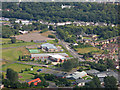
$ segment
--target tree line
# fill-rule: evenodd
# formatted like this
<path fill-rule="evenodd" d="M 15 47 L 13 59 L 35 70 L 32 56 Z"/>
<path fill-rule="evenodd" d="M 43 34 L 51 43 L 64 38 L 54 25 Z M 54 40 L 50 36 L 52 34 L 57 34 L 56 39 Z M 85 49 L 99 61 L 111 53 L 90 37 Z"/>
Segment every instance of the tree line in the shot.
<path fill-rule="evenodd" d="M 68 42 L 72 42 L 72 43 L 76 41 L 77 37 L 77 35 L 84 34 L 82 33 L 90 34 L 94 34 L 98 35 L 98 39 L 101 40 L 108 39 L 112 37 L 119 36 L 120 35 L 118 27 L 104 26 L 79 26 L 68 25 L 64 26 L 60 26 L 56 28 L 56 30 L 58 34 L 61 38 L 62 39 L 63 39 Z"/>
<path fill-rule="evenodd" d="M 96 2 L 92 3 L 88 2 L 84 3 L 80 2 L 52 2 L 54 3 L 45 2 L 47 3 L 43 2 L 22 2 L 18 5 L 17 3 L 11 3 L 3 2 L 2 5 L 4 11 L 3 12 L 2 16 L 5 17 L 11 18 L 26 19 L 30 20 L 31 19 L 38 20 L 42 20 L 50 22 L 60 22 L 71 21 L 75 21 L 96 22 L 101 22 L 112 23 L 117 24 L 118 12 L 117 14 L 118 8 L 118 6 L 114 4 L 94 3 Z M 69 9 L 67 8 L 62 9 L 61 6 L 63 5 L 67 5 L 74 6 Z M 9 12 L 4 10 L 5 9 L 10 9 L 10 11 Z"/>

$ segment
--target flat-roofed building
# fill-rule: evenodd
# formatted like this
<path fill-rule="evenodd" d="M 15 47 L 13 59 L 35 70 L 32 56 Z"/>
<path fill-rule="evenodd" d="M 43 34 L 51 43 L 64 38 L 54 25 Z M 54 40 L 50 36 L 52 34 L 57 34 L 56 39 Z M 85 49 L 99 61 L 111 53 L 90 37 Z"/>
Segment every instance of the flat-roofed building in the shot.
<path fill-rule="evenodd" d="M 68 59 L 69 55 L 68 57 L 68 54 L 64 53 L 56 53 L 58 54 L 54 53 L 44 53 L 42 54 L 31 54 L 31 59 L 35 58 L 33 59 L 37 60 L 42 59 L 48 59 L 52 56 L 55 56 L 52 58 L 58 57 L 56 56 L 61 56 L 63 59 L 63 57 L 67 59 Z"/>
<path fill-rule="evenodd" d="M 42 44 L 41 47 L 43 49 L 44 49 L 49 52 L 57 52 L 58 50 L 56 46 L 52 44 L 48 43 L 44 43 L 46 44 Z"/>
<path fill-rule="evenodd" d="M 85 71 L 81 71 L 83 72 L 74 72 L 73 74 L 66 76 L 66 78 L 75 79 L 75 80 L 81 78 L 88 75 L 87 74 Z"/>
<path fill-rule="evenodd" d="M 50 59 L 56 62 L 63 62 L 68 59 L 65 58 L 67 57 L 65 57 L 61 55 L 57 54 L 55 55 L 50 55 L 49 58 Z"/>

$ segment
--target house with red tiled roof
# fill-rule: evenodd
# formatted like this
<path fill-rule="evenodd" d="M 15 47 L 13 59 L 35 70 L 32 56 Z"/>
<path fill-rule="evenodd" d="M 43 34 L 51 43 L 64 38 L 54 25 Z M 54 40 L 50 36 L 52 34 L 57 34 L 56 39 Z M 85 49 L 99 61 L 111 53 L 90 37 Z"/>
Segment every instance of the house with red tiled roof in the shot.
<path fill-rule="evenodd" d="M 41 82 L 40 78 L 37 78 L 28 82 L 29 86 L 33 81 L 34 85 L 38 85 L 36 84 Z"/>

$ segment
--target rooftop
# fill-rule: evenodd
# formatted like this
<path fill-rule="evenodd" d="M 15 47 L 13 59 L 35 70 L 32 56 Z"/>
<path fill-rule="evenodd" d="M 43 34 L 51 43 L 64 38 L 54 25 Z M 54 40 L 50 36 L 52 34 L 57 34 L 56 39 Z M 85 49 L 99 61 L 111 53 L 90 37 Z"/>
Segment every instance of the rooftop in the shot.
<path fill-rule="evenodd" d="M 46 47 L 49 49 L 57 49 L 57 47 L 52 44 L 48 43 L 43 44 L 41 46 L 45 48 Z"/>
<path fill-rule="evenodd" d="M 39 57 L 43 56 L 44 57 L 45 56 L 56 55 L 56 53 L 43 53 L 41 54 L 31 54 L 31 57 Z M 68 56 L 68 54 L 64 53 L 57 53 L 57 55 Z"/>
<path fill-rule="evenodd" d="M 59 58 L 63 59 L 67 58 L 58 54 L 54 55 L 48 55 L 54 58 Z"/>
<path fill-rule="evenodd" d="M 67 78 L 71 78 L 78 79 L 83 77 L 87 75 L 88 74 L 84 71 L 80 72 L 75 72 L 71 75 L 66 76 Z"/>

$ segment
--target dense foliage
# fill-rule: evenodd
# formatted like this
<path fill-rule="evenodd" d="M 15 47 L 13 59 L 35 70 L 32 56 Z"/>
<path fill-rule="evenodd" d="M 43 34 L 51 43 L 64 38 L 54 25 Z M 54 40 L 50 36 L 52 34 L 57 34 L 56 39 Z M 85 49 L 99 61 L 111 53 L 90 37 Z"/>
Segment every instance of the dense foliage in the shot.
<path fill-rule="evenodd" d="M 113 4 L 95 3 L 90 3 L 72 2 L 67 3 L 63 2 L 56 2 L 52 3 L 46 2 L 48 3 L 38 2 L 40 3 L 36 2 L 23 2 L 19 4 L 19 5 L 15 3 L 2 3 L 3 9 L 10 9 L 10 11 L 3 11 L 2 17 L 15 18 L 29 19 L 37 19 L 35 20 L 41 19 L 45 21 L 59 22 L 70 21 L 77 21 L 75 20 L 84 21 L 91 21 L 98 22 L 115 23 L 116 25 L 117 21 L 117 10 L 118 6 Z M 62 5 L 66 5 L 75 6 L 70 8 L 66 8 L 62 9 L 61 7 Z"/>
<path fill-rule="evenodd" d="M 117 85 L 116 86 L 117 82 L 117 81 L 115 77 L 111 76 L 108 76 L 104 78 L 105 89 L 106 88 L 110 88 L 111 89 L 117 90 Z M 115 89 L 115 88 L 116 88 L 116 89 Z"/>
<path fill-rule="evenodd" d="M 11 43 L 16 43 L 16 38 L 15 37 L 11 37 Z"/>
<path fill-rule="evenodd" d="M 71 84 L 72 83 L 65 78 L 57 77 L 55 75 L 51 74 L 45 74 L 44 77 L 40 75 L 35 75 L 35 79 L 37 76 L 37 78 L 41 78 L 43 80 L 41 81 L 48 80 L 46 81 L 51 81 L 56 82 L 54 83 L 58 86 L 70 86 Z"/>
<path fill-rule="evenodd" d="M 14 29 L 8 26 L 2 26 L 2 37 L 4 38 L 8 38 L 12 35 L 20 34 L 19 33 L 17 29 Z"/>
<path fill-rule="evenodd" d="M 2 84 L 4 84 L 5 87 L 10 88 L 16 89 L 20 88 L 18 89 L 25 88 L 41 88 L 42 87 L 43 88 L 49 86 L 49 83 L 46 82 L 44 78 L 39 75 L 35 75 L 35 79 L 38 78 L 42 79 L 41 80 L 41 83 L 38 83 L 36 87 L 33 82 L 32 84 L 31 82 L 30 86 L 27 82 L 21 83 L 18 81 L 18 73 L 13 70 L 9 68 L 7 70 L 7 75 L 6 73 L 7 78 L 5 80 L 3 77 Z"/>
<path fill-rule="evenodd" d="M 79 64 L 78 59 L 74 58 L 66 61 L 62 64 L 62 67 L 65 71 L 69 71 L 73 69 L 71 68 L 76 68 Z"/>
<path fill-rule="evenodd" d="M 98 38 L 101 39 L 106 39 L 120 35 L 118 28 L 119 27 L 104 26 L 105 27 L 99 26 L 76 26 L 71 25 L 67 26 L 61 26 L 57 27 L 56 32 L 57 30 L 57 32 L 61 38 L 68 42 L 75 42 L 77 38 L 76 35 L 83 34 L 83 33 L 90 34 L 94 34 L 98 35 Z"/>

